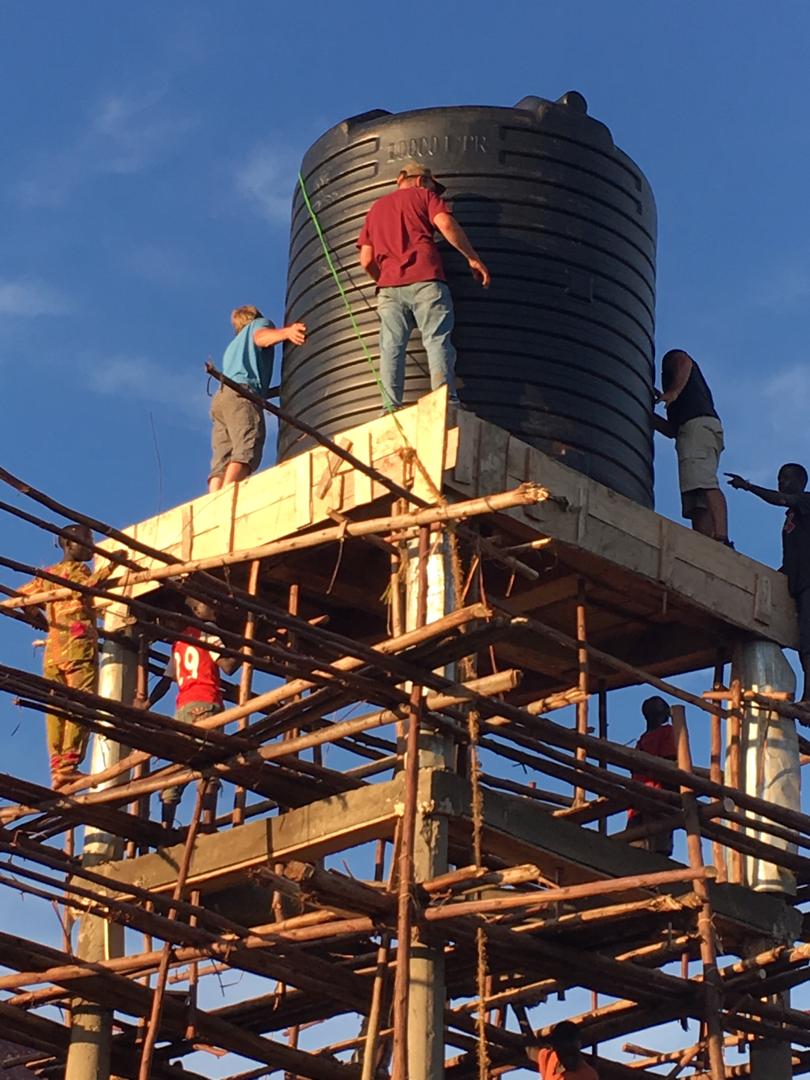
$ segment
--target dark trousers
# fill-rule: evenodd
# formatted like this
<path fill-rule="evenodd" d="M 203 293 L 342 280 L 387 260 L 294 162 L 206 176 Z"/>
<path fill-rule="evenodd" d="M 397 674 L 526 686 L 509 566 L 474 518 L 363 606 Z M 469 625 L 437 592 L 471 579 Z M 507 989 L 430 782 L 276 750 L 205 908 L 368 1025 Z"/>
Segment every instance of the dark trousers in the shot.
<path fill-rule="evenodd" d="M 673 832 L 671 828 L 649 833 L 648 836 L 631 841 L 630 845 L 646 850 L 668 856 L 672 856 L 673 844 Z M 634 827 L 651 824 L 656 821 L 658 816 L 642 812 L 638 812 L 632 816 L 630 825 Z"/>
<path fill-rule="evenodd" d="M 805 589 L 794 597 L 796 606 L 799 626 L 799 655 L 804 677 L 804 686 L 800 700 L 807 700 L 810 689 L 810 589 Z"/>

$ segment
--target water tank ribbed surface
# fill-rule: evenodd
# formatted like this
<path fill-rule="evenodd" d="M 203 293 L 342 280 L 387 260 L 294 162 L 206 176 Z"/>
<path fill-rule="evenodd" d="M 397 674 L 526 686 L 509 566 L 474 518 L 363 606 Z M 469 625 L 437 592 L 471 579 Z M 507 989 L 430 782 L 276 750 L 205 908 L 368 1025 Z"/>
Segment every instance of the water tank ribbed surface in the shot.
<path fill-rule="evenodd" d="M 378 326 L 373 285 L 359 266 L 356 242 L 365 214 L 376 198 L 390 191 L 403 164 L 412 159 L 428 165 L 447 187 L 445 197 L 493 275 L 487 292 L 471 279 L 465 259 L 442 242 L 443 259 L 455 301 L 457 369 L 460 399 L 471 411 L 640 503 L 652 506 L 652 403 L 656 213 L 651 188 L 636 164 L 615 146 L 608 128 L 587 115 L 583 97 L 571 92 L 557 103 L 530 96 L 513 108 L 448 107 L 393 114 L 374 112 L 343 122 L 323 135 L 305 155 L 301 172 L 361 332 L 375 363 L 378 358 Z M 306 346 L 285 349 L 281 387 L 282 406 L 330 436 L 381 414 L 380 393 L 332 277 L 299 189 L 293 201 L 286 320 L 307 322 L 310 332 Z M 412 402 L 429 389 L 426 361 L 417 332 L 409 347 L 405 401 Z M 292 427 L 280 425 L 279 459 L 290 457 L 312 444 Z"/>

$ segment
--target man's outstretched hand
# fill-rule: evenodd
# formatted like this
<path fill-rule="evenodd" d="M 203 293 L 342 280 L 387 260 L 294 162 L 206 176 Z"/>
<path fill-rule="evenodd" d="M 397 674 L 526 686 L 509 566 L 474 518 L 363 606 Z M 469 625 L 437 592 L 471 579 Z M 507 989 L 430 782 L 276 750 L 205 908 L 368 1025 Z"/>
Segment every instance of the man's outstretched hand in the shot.
<path fill-rule="evenodd" d="M 469 259 L 468 264 L 476 281 L 477 281 L 485 288 L 489 287 L 491 278 L 488 270 L 484 263 L 478 259 Z"/>
<path fill-rule="evenodd" d="M 738 474 L 730 473 L 723 474 L 728 478 L 728 482 L 731 487 L 735 489 L 747 491 L 751 490 L 751 483 Z"/>
<path fill-rule="evenodd" d="M 302 345 L 306 342 L 307 330 L 305 323 L 297 322 L 286 327 L 287 335 L 287 340 L 296 345 Z"/>

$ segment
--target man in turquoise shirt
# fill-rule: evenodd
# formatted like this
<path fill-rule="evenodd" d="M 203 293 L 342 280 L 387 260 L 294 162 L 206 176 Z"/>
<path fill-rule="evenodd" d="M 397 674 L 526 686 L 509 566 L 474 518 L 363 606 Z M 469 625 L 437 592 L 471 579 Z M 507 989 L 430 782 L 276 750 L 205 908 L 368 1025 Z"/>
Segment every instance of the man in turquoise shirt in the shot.
<path fill-rule="evenodd" d="M 225 485 L 244 479 L 257 469 L 260 463 L 266 434 L 263 408 L 223 384 L 213 399 L 211 410 L 212 428 L 212 458 L 209 476 L 209 492 L 217 491 Z M 306 339 L 306 326 L 301 322 L 277 329 L 255 306 L 245 305 L 231 312 L 231 322 L 236 336 L 226 349 L 222 360 L 222 371 L 227 376 L 265 398 L 269 389 L 273 367 L 274 346 L 284 340 L 300 346 Z"/>

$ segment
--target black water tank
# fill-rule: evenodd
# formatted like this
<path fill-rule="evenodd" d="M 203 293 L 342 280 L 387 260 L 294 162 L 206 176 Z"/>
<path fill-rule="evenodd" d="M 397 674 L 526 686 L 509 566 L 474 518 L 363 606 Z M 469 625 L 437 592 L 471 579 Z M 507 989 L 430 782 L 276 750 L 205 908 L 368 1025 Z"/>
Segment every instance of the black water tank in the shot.
<path fill-rule="evenodd" d="M 378 328 L 373 285 L 359 266 L 356 242 L 365 214 L 375 199 L 391 190 L 402 165 L 412 159 L 428 165 L 447 187 L 446 198 L 491 272 L 493 285 L 485 292 L 471 278 L 464 258 L 442 243 L 443 258 L 455 300 L 458 394 L 471 411 L 644 505 L 653 505 L 652 403 L 656 214 L 652 190 L 637 165 L 615 146 L 608 128 L 587 115 L 585 99 L 572 91 L 556 102 L 527 96 L 513 108 L 448 107 L 393 114 L 377 111 L 344 121 L 323 135 L 304 156 L 302 175 L 364 339 L 376 363 L 378 355 Z M 381 414 L 381 396 L 328 267 L 299 188 L 293 202 L 286 320 L 307 322 L 310 332 L 306 346 L 285 349 L 281 387 L 282 405 L 330 436 Z M 426 360 L 416 333 L 409 349 L 405 398 L 410 403 L 429 389 Z M 293 456 L 311 443 L 283 424 L 279 433 L 279 459 Z"/>

